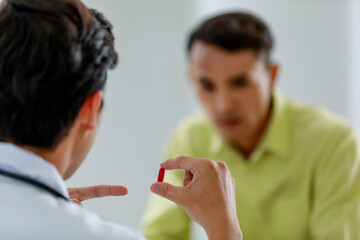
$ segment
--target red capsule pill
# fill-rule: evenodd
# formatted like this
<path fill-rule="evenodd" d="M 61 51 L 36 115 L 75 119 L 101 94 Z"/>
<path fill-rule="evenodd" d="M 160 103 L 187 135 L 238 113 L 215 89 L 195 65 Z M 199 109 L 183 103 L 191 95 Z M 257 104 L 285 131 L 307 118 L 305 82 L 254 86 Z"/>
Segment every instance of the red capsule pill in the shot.
<path fill-rule="evenodd" d="M 160 168 L 157 181 L 159 182 L 163 182 L 165 173 L 165 169 L 164 168 Z"/>

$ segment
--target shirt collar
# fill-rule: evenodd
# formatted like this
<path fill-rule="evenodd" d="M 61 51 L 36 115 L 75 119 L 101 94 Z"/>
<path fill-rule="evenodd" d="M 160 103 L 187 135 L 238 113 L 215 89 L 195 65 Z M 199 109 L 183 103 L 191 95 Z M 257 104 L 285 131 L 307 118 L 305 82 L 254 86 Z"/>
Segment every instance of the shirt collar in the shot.
<path fill-rule="evenodd" d="M 273 106 L 270 121 L 266 132 L 265 133 L 263 140 L 260 144 L 260 147 L 274 154 L 279 155 L 286 155 L 288 152 L 290 147 L 289 134 L 290 134 L 289 129 L 289 118 L 288 113 L 286 110 L 286 99 L 281 93 L 274 91 L 273 96 Z"/>
<path fill-rule="evenodd" d="M 289 121 L 288 116 L 286 110 L 286 100 L 284 96 L 279 92 L 275 90 L 272 95 L 272 109 L 270 118 L 267 129 L 264 135 L 262 140 L 253 154 L 258 154 L 259 152 L 268 151 L 276 155 L 286 155 L 289 150 Z M 223 150 L 224 147 L 228 146 L 228 145 L 217 131 L 215 131 L 215 134 L 213 134 L 210 145 L 210 149 L 212 153 L 218 153 Z"/>
<path fill-rule="evenodd" d="M 6 171 L 32 179 L 40 182 L 50 187 L 60 193 L 67 198 L 70 198 L 64 181 L 57 170 L 55 166 L 34 153 L 26 150 L 10 143 L 0 142 L 0 168 Z"/>

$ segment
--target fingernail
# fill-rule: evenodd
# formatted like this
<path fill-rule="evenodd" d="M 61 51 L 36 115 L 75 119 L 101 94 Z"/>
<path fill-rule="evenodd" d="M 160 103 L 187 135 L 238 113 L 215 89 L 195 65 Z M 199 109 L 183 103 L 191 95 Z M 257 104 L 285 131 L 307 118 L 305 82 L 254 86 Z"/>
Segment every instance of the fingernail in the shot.
<path fill-rule="evenodd" d="M 158 192 L 158 185 L 157 184 L 153 184 L 151 187 L 151 190 L 152 192 L 157 194 Z"/>

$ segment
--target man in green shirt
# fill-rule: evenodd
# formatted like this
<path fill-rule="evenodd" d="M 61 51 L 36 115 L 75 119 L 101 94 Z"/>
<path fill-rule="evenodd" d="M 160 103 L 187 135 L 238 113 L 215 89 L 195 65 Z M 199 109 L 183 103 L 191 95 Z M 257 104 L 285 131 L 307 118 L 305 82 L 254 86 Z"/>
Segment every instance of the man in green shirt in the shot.
<path fill-rule="evenodd" d="M 265 23 L 256 17 L 245 13 L 230 13 L 207 20 L 192 33 L 188 44 L 189 66 L 189 75 L 195 91 L 207 114 L 194 115 L 184 120 L 177 128 L 168 145 L 166 159 L 183 155 L 200 157 L 226 162 L 235 181 L 237 208 L 237 212 L 244 239 L 289 240 L 321 239 L 348 240 L 360 238 L 360 196 L 359 151 L 356 133 L 340 118 L 320 108 L 308 107 L 287 98 L 275 90 L 278 66 L 271 61 L 270 55 L 273 44 L 271 33 Z M 149 240 L 171 239 L 188 240 L 190 235 L 191 221 L 181 208 L 169 201 L 153 196 L 143 220 L 142 231 Z M 182 185 L 184 172 L 171 172 L 166 177 L 166 181 L 178 185 Z"/>

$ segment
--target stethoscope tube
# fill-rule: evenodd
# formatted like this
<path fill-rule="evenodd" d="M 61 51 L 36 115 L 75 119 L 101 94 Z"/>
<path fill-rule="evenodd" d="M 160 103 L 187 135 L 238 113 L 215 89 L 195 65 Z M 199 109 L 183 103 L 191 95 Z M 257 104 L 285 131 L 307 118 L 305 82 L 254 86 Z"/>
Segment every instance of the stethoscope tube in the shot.
<path fill-rule="evenodd" d="M 67 201 L 69 201 L 70 200 L 57 191 L 50 187 L 38 181 L 16 174 L 0 169 L 0 175 L 20 181 L 37 187 L 46 191 L 50 193 L 56 197 L 61 198 Z"/>

